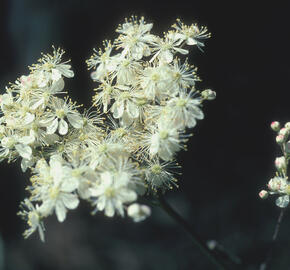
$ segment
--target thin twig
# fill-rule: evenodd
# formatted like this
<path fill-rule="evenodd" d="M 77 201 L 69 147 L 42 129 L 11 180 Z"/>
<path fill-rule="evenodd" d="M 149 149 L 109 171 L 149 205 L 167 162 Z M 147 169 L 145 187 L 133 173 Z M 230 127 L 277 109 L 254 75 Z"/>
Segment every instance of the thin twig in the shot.
<path fill-rule="evenodd" d="M 192 240 L 196 247 L 198 247 L 201 252 L 218 268 L 216 269 L 224 269 L 222 270 L 228 269 L 226 265 L 214 252 L 209 249 L 206 245 L 193 230 L 191 226 L 170 206 L 165 200 L 161 194 L 157 197 L 163 210 L 179 224 L 185 231 L 191 235 Z"/>
<path fill-rule="evenodd" d="M 261 264 L 260 269 L 261 270 L 266 270 L 268 265 L 272 258 L 274 249 L 276 242 L 277 238 L 280 228 L 281 223 L 284 215 L 285 209 L 286 208 L 282 208 L 280 212 L 279 217 L 278 217 L 274 232 L 272 239 L 272 243 L 268 252 L 268 254 L 264 262 Z"/>

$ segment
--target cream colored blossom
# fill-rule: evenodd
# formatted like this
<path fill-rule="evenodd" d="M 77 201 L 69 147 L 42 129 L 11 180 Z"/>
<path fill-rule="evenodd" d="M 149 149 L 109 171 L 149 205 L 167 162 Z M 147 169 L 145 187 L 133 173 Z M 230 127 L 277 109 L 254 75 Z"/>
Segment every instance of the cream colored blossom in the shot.
<path fill-rule="evenodd" d="M 66 219 L 68 211 L 77 208 L 81 199 L 89 202 L 93 208 L 93 213 L 101 211 L 108 217 L 126 214 L 136 222 L 143 220 L 151 214 L 150 207 L 136 203 L 139 197 L 165 191 L 177 185 L 175 177 L 178 167 L 174 160 L 178 152 L 185 147 L 187 138 L 186 129 L 195 127 L 197 119 L 201 120 L 204 116 L 200 104 L 215 97 L 214 92 L 201 92 L 196 89 L 197 76 L 195 67 L 189 65 L 187 60 L 176 58 L 177 53 L 180 57 L 189 53 L 187 45 L 203 46 L 203 39 L 207 37 L 206 29 L 195 25 L 188 27 L 180 23 L 161 37 L 151 33 L 153 23 L 147 23 L 144 18 L 132 17 L 117 28 L 118 37 L 113 41 L 104 41 L 102 49 L 95 49 L 91 58 L 87 61 L 88 69 L 92 69 L 91 78 L 97 83 L 92 107 L 82 112 L 79 105 L 66 96 L 65 78 L 72 78 L 74 74 L 68 61 L 63 61 L 64 50 L 53 48 L 52 54 L 43 54 L 36 64 L 30 66 L 30 73 L 22 76 L 9 86 L 0 97 L 1 116 L 0 121 L 0 160 L 14 161 L 20 158 L 22 171 L 32 171 L 28 188 L 29 196 L 22 204 L 26 209 L 20 213 L 28 222 L 29 227 L 23 235 L 28 238 L 35 230 L 39 232 L 41 240 L 45 240 L 43 222 L 46 217 L 55 214 L 60 223 Z M 270 184 L 271 192 L 279 195 L 279 205 L 287 201 L 288 192 L 288 181 L 285 175 L 278 175 L 286 181 L 285 185 L 277 184 L 275 179 Z M 281 144 L 287 140 L 288 126 L 280 130 Z"/>

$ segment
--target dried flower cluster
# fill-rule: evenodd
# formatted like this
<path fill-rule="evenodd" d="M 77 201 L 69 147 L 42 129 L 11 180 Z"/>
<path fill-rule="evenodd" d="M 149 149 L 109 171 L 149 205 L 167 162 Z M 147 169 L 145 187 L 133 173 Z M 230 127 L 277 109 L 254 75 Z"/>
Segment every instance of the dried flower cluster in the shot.
<path fill-rule="evenodd" d="M 276 173 L 274 177 L 270 179 L 267 185 L 269 191 L 263 190 L 259 193 L 259 196 L 264 199 L 268 197 L 269 194 L 279 196 L 276 200 L 276 206 L 283 208 L 287 207 L 289 203 L 290 187 L 290 183 L 288 180 L 288 174 L 287 174 L 290 156 L 290 142 L 289 138 L 290 132 L 290 122 L 286 123 L 282 129 L 279 122 L 276 121 L 271 123 L 271 128 L 277 133 L 276 140 L 277 143 L 280 147 L 282 152 L 282 156 L 277 157 L 275 160 Z"/>
<path fill-rule="evenodd" d="M 105 41 L 103 49 L 97 50 L 87 62 L 89 69 L 95 69 L 91 74 L 92 79 L 98 83 L 93 101 L 96 109 L 80 112 L 79 106 L 67 97 L 63 97 L 64 77 L 71 78 L 74 74 L 68 62 L 62 62 L 63 51 L 55 48 L 52 54 L 43 55 L 36 65 L 31 66 L 29 76 L 22 76 L 7 88 L 5 94 L 1 95 L 1 138 L 0 158 L 9 162 L 21 158 L 21 165 L 23 172 L 30 168 L 32 175 L 27 190 L 31 195 L 22 202 L 22 210 L 19 214 L 27 221 L 29 228 L 23 233 L 26 238 L 37 230 L 44 241 L 44 232 L 43 219 L 55 213 L 59 222 L 64 222 L 68 210 L 77 208 L 81 199 L 89 201 L 94 208 L 93 213 L 103 210 L 105 215 L 111 217 L 117 214 L 124 216 L 126 211 L 129 217 L 138 222 L 150 215 L 150 207 L 136 203 L 138 196 L 158 191 L 162 192 L 176 184 L 174 169 L 178 167 L 174 160 L 178 151 L 185 148 L 186 141 L 190 135 L 186 134 L 186 128 L 193 128 L 198 120 L 205 118 L 201 108 L 203 100 L 215 99 L 215 93 L 211 90 L 197 91 L 195 85 L 199 79 L 196 74 L 196 68 L 188 64 L 187 59 L 182 63 L 177 54 L 186 55 L 189 51 L 183 46 L 204 46 L 203 42 L 209 35 L 206 28 L 195 25 L 187 26 L 177 20 L 172 30 L 159 37 L 150 33 L 153 24 L 146 23 L 143 18 L 133 17 L 117 28 L 118 38 L 113 42 Z"/>

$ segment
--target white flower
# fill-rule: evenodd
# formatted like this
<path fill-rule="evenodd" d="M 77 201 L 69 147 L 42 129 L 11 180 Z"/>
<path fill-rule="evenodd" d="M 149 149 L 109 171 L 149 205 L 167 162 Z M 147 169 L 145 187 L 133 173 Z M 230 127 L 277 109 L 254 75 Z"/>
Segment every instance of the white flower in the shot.
<path fill-rule="evenodd" d="M 180 44 L 181 44 L 180 40 L 176 39 L 174 34 L 173 36 L 169 31 L 169 33 L 165 35 L 164 39 L 158 38 L 154 43 L 154 49 L 155 53 L 153 57 L 151 58 L 150 62 L 151 62 L 157 57 L 161 62 L 170 63 L 171 63 L 174 57 L 174 54 L 178 52 L 184 55 L 189 53 L 189 51 L 185 49 L 180 48 Z"/>
<path fill-rule="evenodd" d="M 43 184 L 38 187 L 38 195 L 37 199 L 43 201 L 39 209 L 40 213 L 44 216 L 49 216 L 54 210 L 59 222 L 63 222 L 66 217 L 67 209 L 74 209 L 78 207 L 79 201 L 78 196 L 72 192 L 78 188 L 79 182 L 68 173 L 66 171 L 71 169 L 62 165 L 61 158 L 57 156 L 50 157 L 49 167 L 45 162 L 37 163 L 37 167 L 39 175 L 38 177 L 42 180 Z"/>
<path fill-rule="evenodd" d="M 138 117 L 139 115 L 139 108 L 137 104 L 136 105 L 132 98 L 134 93 L 133 93 L 129 91 L 122 91 L 112 106 L 111 109 L 114 118 L 120 118 L 122 117 L 124 112 L 126 111 L 129 117 L 133 119 Z"/>
<path fill-rule="evenodd" d="M 140 63 L 133 60 L 129 58 L 119 58 L 118 64 L 115 71 L 113 73 L 113 79 L 116 75 L 117 79 L 117 84 L 120 85 L 135 85 L 138 74 L 136 73 L 140 71 L 142 67 Z"/>
<path fill-rule="evenodd" d="M 89 164 L 90 168 L 95 169 L 101 164 L 105 164 L 105 162 L 109 157 L 109 159 L 126 158 L 130 155 L 129 154 L 126 150 L 126 149 L 125 145 L 120 142 L 116 142 L 111 136 L 109 136 L 99 141 L 99 143 L 95 146 L 97 147 L 91 147 L 89 148 L 90 156 L 90 162 Z"/>
<path fill-rule="evenodd" d="M 203 40 L 209 38 L 211 35 L 208 31 L 206 27 L 203 26 L 199 28 L 197 24 L 193 24 L 189 26 L 188 26 L 184 24 L 178 19 L 177 20 L 177 24 L 172 25 L 176 30 L 175 38 L 185 42 L 188 45 L 197 45 L 200 49 L 200 47 L 204 46 Z"/>
<path fill-rule="evenodd" d="M 145 173 L 146 181 L 154 191 L 156 191 L 161 188 L 162 189 L 172 189 L 172 185 L 176 186 L 177 188 L 177 180 L 174 176 L 173 171 L 179 168 L 180 168 L 176 163 L 170 162 L 161 162 L 157 159 L 155 158 L 149 162 L 145 169 Z"/>
<path fill-rule="evenodd" d="M 32 151 L 31 147 L 28 145 L 34 142 L 34 137 L 32 136 L 20 136 L 13 134 L 10 133 L 5 136 L 1 139 L 1 147 L 0 151 L 1 151 L 0 157 L 7 157 L 13 151 L 14 147 L 15 149 L 21 157 L 25 158 L 25 159 L 29 160 L 31 159 Z"/>
<path fill-rule="evenodd" d="M 25 238 L 29 237 L 29 236 L 37 230 L 38 230 L 41 241 L 45 242 L 44 233 L 44 227 L 41 216 L 40 214 L 38 205 L 34 206 L 28 199 L 26 199 L 21 203 L 21 207 L 24 209 L 17 214 L 27 221 L 27 223 L 30 227 L 30 228 L 26 230 L 23 234 Z"/>
<path fill-rule="evenodd" d="M 178 91 L 181 88 L 186 88 L 191 87 L 195 85 L 195 82 L 199 80 L 197 76 L 196 75 L 196 68 L 193 67 L 188 64 L 187 60 L 182 64 L 181 65 L 180 60 L 176 59 L 174 59 L 172 69 L 174 84 L 173 88 L 177 89 L 174 91 Z"/>
<path fill-rule="evenodd" d="M 62 91 L 64 87 L 64 81 L 61 77 L 60 79 L 54 82 L 50 85 L 47 85 L 46 87 L 35 89 L 31 94 L 30 100 L 31 104 L 31 109 L 35 110 L 38 108 L 44 109 L 48 104 L 51 99 L 52 96 L 58 94 L 64 93 Z"/>
<path fill-rule="evenodd" d="M 177 129 L 171 126 L 164 122 L 159 124 L 157 129 L 155 131 L 149 138 L 149 153 L 151 157 L 157 155 L 162 159 L 166 161 L 172 160 L 176 152 L 180 150 L 182 147 L 181 142 L 179 139 L 179 133 Z"/>
<path fill-rule="evenodd" d="M 96 90 L 96 92 L 97 92 L 93 98 L 94 105 L 97 107 L 101 106 L 102 104 L 104 113 L 106 113 L 108 112 L 108 108 L 110 104 L 112 99 L 115 92 L 118 92 L 118 87 L 114 86 L 113 86 L 111 82 L 104 81 Z"/>
<path fill-rule="evenodd" d="M 34 65 L 30 68 L 34 71 L 38 71 L 42 72 L 43 82 L 44 83 L 40 83 L 40 88 L 42 84 L 44 86 L 46 85 L 48 80 L 57 81 L 63 76 L 68 78 L 72 78 L 74 76 L 74 72 L 71 69 L 71 65 L 67 64 L 70 61 L 68 61 L 61 63 L 61 60 L 62 56 L 65 52 L 64 50 L 60 49 L 61 48 L 55 49 L 53 46 L 53 54 L 44 54 L 42 58 L 39 60 L 39 64 Z"/>
<path fill-rule="evenodd" d="M 275 177 L 271 179 L 270 180 L 268 184 L 268 187 L 271 191 L 276 192 L 283 192 L 283 191 L 287 186 L 287 179 L 283 177 L 275 176 L 277 177 Z"/>
<path fill-rule="evenodd" d="M 134 201 L 137 199 L 137 195 L 134 190 L 129 188 L 128 185 L 130 180 L 129 175 L 123 172 L 119 173 L 115 173 L 108 171 L 101 173 L 100 178 L 100 183 L 96 184 L 91 190 L 91 195 L 96 198 L 95 202 L 92 205 L 96 205 L 96 210 L 102 211 L 104 210 L 106 216 L 112 217 L 116 212 L 122 216 L 124 215 L 124 203 L 129 203 Z"/>
<path fill-rule="evenodd" d="M 45 114 L 44 115 L 42 120 L 41 121 L 42 126 L 46 126 L 46 130 L 47 134 L 53 134 L 58 130 L 59 134 L 64 135 L 68 133 L 68 124 L 64 118 L 66 117 L 68 121 L 73 127 L 77 129 L 81 128 L 83 124 L 83 120 L 81 116 L 75 109 L 75 104 L 69 101 L 60 99 L 61 98 L 54 98 L 54 99 L 51 106 L 54 111 L 55 112 L 49 112 Z"/>
<path fill-rule="evenodd" d="M 120 56 L 121 55 L 110 56 L 113 47 L 110 42 L 111 41 L 105 41 L 104 44 L 105 48 L 103 52 L 100 48 L 98 52 L 95 48 L 94 51 L 95 52 L 93 55 L 88 61 L 87 59 L 87 64 L 89 69 L 94 68 L 97 70 L 93 72 L 92 71 L 91 76 L 93 80 L 102 81 L 104 77 L 106 77 L 112 72 L 116 69 L 117 62 Z"/>
<path fill-rule="evenodd" d="M 155 100 L 155 99 L 159 100 L 166 96 L 171 88 L 172 78 L 172 74 L 170 68 L 166 65 L 160 65 L 162 66 L 157 66 L 149 67 L 145 68 L 139 78 L 139 82 L 144 92 L 145 97 L 151 100 Z"/>
<path fill-rule="evenodd" d="M 153 28 L 153 24 L 146 24 L 142 16 L 138 23 L 137 18 L 132 17 L 130 21 L 125 23 L 121 26 L 115 31 L 121 34 L 116 41 L 117 47 L 123 49 L 122 55 L 127 55 L 132 56 L 134 59 L 139 60 L 144 56 L 149 56 L 151 52 L 148 44 L 151 44 L 155 40 L 155 36 L 148 33 Z"/>
<path fill-rule="evenodd" d="M 169 121 L 174 126 L 178 129 L 184 129 L 185 127 L 192 128 L 196 125 L 196 119 L 200 120 L 204 118 L 204 115 L 202 111 L 199 107 L 201 103 L 201 99 L 197 98 L 196 99 L 192 98 L 192 92 L 188 93 L 183 90 L 179 92 L 179 96 L 172 98 L 168 101 L 165 109 L 166 113 L 164 117 L 165 121 Z"/>

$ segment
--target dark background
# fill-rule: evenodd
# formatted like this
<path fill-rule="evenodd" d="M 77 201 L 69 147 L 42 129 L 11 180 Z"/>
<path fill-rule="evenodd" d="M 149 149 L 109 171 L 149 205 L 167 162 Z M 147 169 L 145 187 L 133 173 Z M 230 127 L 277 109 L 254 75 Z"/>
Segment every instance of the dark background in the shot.
<path fill-rule="evenodd" d="M 255 6 L 244 1 L 234 1 L 230 4 L 219 1 L 176 1 L 171 4 L 167 1 L 124 2 L 77 0 L 8 0 L 0 0 L 0 88 L 3 94 L 6 85 L 28 71 L 27 66 L 36 62 L 42 52 L 50 52 L 52 43 L 67 50 L 66 58 L 71 58 L 75 77 L 66 81 L 66 87 L 75 100 L 89 107 L 93 86 L 84 61 L 91 55 L 93 47 L 100 47 L 103 39 L 114 39 L 116 26 L 132 14 L 145 16 L 146 20 L 154 23 L 153 33 L 162 34 L 178 17 L 188 24 L 195 22 L 207 26 L 213 37 L 206 42 L 204 53 L 195 48 L 190 55 L 190 62 L 199 67 L 198 73 L 203 81 L 198 85 L 200 89 L 211 88 L 217 92 L 217 100 L 205 104 L 204 111 L 206 116 L 194 130 L 195 135 L 190 139 L 187 152 L 180 153 L 178 159 L 183 168 L 183 174 L 179 179 L 179 188 L 167 193 L 168 202 L 191 223 L 200 237 L 206 240 L 214 239 L 241 258 L 244 263 L 243 269 L 257 269 L 266 256 L 279 212 L 272 198 L 265 201 L 259 199 L 258 192 L 274 174 L 273 160 L 279 153 L 274 134 L 269 127 L 272 120 L 289 121 L 289 77 L 290 73 L 289 58 L 290 39 L 288 7 L 274 3 L 256 2 Z M 154 207 L 152 216 L 142 223 L 136 224 L 127 219 L 116 218 L 110 219 L 98 214 L 92 218 L 90 208 L 86 203 L 82 203 L 78 210 L 70 212 L 66 221 L 62 224 L 57 222 L 55 216 L 48 218 L 46 225 L 46 243 L 42 245 L 37 234 L 26 240 L 21 237 L 25 225 L 16 215 L 20 201 L 26 196 L 25 189 L 29 175 L 22 175 L 19 163 L 7 165 L 4 161 L 1 165 L 0 207 L 0 269 L 17 270 L 78 270 L 107 270 L 214 269 L 204 256 L 193 246 L 188 236 L 160 209 Z M 281 228 L 270 269 L 290 269 L 290 215 L 286 212 Z"/>

